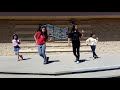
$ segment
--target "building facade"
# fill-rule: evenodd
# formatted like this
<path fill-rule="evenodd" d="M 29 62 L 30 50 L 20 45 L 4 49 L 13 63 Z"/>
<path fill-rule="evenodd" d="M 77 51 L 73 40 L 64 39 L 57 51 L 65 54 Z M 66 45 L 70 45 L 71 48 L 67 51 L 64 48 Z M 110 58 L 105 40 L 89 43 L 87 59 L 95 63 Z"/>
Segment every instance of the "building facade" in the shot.
<path fill-rule="evenodd" d="M 116 41 L 120 40 L 120 13 L 110 12 L 107 13 L 103 12 L 100 13 L 96 12 L 76 12 L 78 13 L 72 12 L 51 12 L 31 12 L 33 13 L 29 12 L 25 13 L 26 12 L 18 12 L 20 13 L 14 12 L 15 13 L 9 12 L 11 13 L 0 12 L 0 42 L 2 43 L 6 42 L 7 43 L 11 42 L 12 36 L 14 33 L 18 34 L 22 41 L 30 41 L 34 40 L 33 36 L 37 30 L 39 25 L 40 24 L 44 24 L 48 25 L 48 27 L 49 35 L 52 36 L 57 40 L 67 40 L 67 34 L 68 30 L 70 30 L 72 25 L 70 24 L 71 20 L 75 20 L 75 21 L 78 25 L 78 27 L 80 31 L 83 30 L 85 31 L 84 35 L 84 39 L 85 39 L 89 36 L 91 32 L 95 32 L 97 36 L 98 36 L 100 41 Z"/>

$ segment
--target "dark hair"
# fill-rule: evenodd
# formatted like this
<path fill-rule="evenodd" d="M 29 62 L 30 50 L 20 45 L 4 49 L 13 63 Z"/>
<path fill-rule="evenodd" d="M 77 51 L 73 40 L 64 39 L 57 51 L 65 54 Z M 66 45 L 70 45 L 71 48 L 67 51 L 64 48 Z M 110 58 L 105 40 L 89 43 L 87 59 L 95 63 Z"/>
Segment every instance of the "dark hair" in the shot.
<path fill-rule="evenodd" d="M 78 28 L 77 31 L 75 28 L 75 26 L 78 24 L 74 24 L 71 30 L 71 32 L 74 32 L 75 30 L 78 32 Z"/>
<path fill-rule="evenodd" d="M 93 33 L 89 35 L 91 36 L 89 37 L 91 37 L 96 34 L 94 33 Z"/>
<path fill-rule="evenodd" d="M 16 36 L 16 40 L 18 40 L 18 35 L 17 34 L 13 34 L 13 40 L 15 35 Z"/>
<path fill-rule="evenodd" d="M 39 26 L 38 30 L 36 31 L 39 32 L 40 32 L 42 36 L 44 33 L 46 41 L 48 38 L 47 28 L 44 26 Z M 45 33 L 42 32 L 42 28 L 45 28 L 46 29 Z"/>

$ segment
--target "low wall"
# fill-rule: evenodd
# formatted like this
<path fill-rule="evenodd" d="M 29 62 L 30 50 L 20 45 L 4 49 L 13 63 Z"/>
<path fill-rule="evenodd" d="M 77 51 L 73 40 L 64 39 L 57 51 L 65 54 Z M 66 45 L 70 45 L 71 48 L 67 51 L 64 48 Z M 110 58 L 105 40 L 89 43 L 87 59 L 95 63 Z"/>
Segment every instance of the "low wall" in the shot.
<path fill-rule="evenodd" d="M 100 41 L 119 41 L 120 39 L 120 20 L 119 18 L 117 19 L 89 19 L 77 21 L 79 30 L 84 30 L 85 32 L 84 36 L 86 37 L 90 37 L 89 36 L 91 32 L 95 32 L 97 36 L 98 36 Z M 28 30 L 28 34 L 26 31 L 26 36 L 28 36 L 33 39 L 33 36 L 38 27 L 38 24 L 43 23 L 43 21 L 33 21 L 35 20 L 29 21 L 31 20 L 27 21 L 18 21 L 12 20 L 14 21 L 6 20 L 0 20 L 0 43 L 7 43 L 11 42 L 12 37 L 13 33 L 17 33 L 16 32 L 18 28 L 18 27 L 22 30 L 24 31 Z M 64 27 L 68 26 L 70 28 L 72 27 L 67 23 L 66 25 L 63 20 L 62 24 L 63 23 L 62 25 L 60 20 L 60 25 L 58 20 L 55 24 L 55 21 L 51 21 L 52 22 L 48 21 L 44 21 L 44 25 L 45 24 L 49 23 L 47 24 L 53 24 L 60 27 Z M 25 33 L 23 33 L 23 38 L 25 37 Z M 25 25 L 29 25 L 27 26 L 25 28 Z M 21 27 L 19 27 L 20 24 Z M 22 38 L 22 35 L 21 36 Z"/>

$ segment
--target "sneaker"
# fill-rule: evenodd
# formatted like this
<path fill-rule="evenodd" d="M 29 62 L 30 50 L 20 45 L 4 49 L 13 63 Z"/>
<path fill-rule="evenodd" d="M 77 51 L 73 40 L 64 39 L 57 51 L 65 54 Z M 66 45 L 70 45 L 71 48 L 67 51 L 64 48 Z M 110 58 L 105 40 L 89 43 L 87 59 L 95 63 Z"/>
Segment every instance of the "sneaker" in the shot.
<path fill-rule="evenodd" d="M 44 64 L 48 64 L 48 62 L 44 62 Z"/>
<path fill-rule="evenodd" d="M 49 57 L 47 57 L 47 62 L 49 62 Z"/>
<path fill-rule="evenodd" d="M 75 62 L 79 61 L 76 57 L 76 61 Z"/>
<path fill-rule="evenodd" d="M 99 58 L 97 55 L 96 58 Z"/>
<path fill-rule="evenodd" d="M 73 62 L 77 62 L 77 58 L 76 60 Z"/>
<path fill-rule="evenodd" d="M 93 58 L 96 59 L 100 57 L 96 56 Z"/>
<path fill-rule="evenodd" d="M 97 59 L 99 57 L 94 57 L 94 59 Z"/>
<path fill-rule="evenodd" d="M 79 64 L 81 62 L 77 61 L 76 63 Z"/>
<path fill-rule="evenodd" d="M 49 57 L 47 57 L 47 61 L 45 62 L 44 63 L 44 64 L 48 64 L 49 60 Z"/>
<path fill-rule="evenodd" d="M 97 58 L 95 56 L 93 60 Z"/>

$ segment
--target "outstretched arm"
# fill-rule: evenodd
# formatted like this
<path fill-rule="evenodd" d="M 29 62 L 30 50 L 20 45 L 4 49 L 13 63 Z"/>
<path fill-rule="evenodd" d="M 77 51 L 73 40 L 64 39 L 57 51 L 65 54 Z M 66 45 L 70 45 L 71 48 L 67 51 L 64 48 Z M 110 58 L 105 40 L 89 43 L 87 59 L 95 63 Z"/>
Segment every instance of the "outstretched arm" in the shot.
<path fill-rule="evenodd" d="M 98 43 L 98 36 L 96 39 L 96 43 Z"/>
<path fill-rule="evenodd" d="M 46 41 L 51 42 L 52 41 L 52 37 L 51 37 Z"/>
<path fill-rule="evenodd" d="M 19 39 L 15 41 L 17 42 L 15 43 L 20 44 L 20 40 Z"/>

